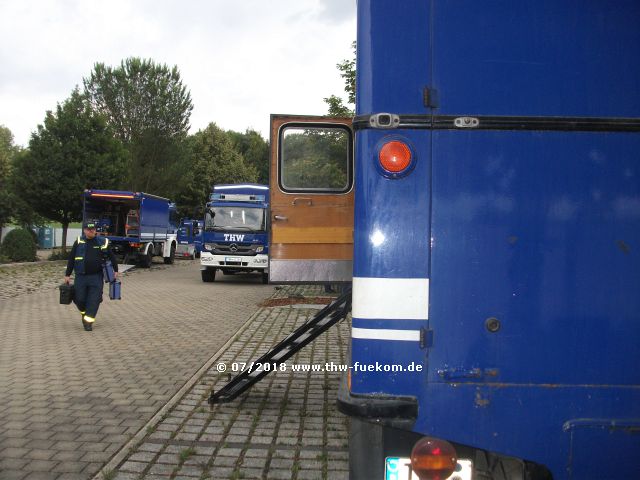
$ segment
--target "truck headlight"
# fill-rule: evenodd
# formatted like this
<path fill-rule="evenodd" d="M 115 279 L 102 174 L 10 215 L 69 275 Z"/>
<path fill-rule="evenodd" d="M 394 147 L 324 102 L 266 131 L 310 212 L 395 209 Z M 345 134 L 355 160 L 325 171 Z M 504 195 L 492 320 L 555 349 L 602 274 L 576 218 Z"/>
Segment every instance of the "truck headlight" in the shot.
<path fill-rule="evenodd" d="M 255 251 L 257 252 L 255 253 L 260 253 L 264 251 L 264 247 L 262 246 L 258 246 Z"/>

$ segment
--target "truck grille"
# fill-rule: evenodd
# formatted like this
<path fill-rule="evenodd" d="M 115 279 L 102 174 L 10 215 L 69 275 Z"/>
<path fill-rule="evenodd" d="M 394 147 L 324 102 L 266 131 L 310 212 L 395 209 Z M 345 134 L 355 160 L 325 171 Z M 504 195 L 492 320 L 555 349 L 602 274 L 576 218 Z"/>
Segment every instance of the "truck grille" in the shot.
<path fill-rule="evenodd" d="M 237 255 L 257 255 L 255 250 L 259 245 L 232 243 L 234 244 L 206 244 L 207 248 L 214 254 Z"/>

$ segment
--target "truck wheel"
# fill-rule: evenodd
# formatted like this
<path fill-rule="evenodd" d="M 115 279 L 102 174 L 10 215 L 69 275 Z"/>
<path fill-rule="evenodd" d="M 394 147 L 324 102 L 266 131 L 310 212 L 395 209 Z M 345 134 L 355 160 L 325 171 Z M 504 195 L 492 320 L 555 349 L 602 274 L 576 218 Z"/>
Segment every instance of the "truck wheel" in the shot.
<path fill-rule="evenodd" d="M 201 271 L 202 282 L 214 282 L 215 280 L 216 269 L 206 269 Z"/>
<path fill-rule="evenodd" d="M 269 277 L 268 272 L 262 272 L 262 283 L 264 284 L 268 284 L 269 282 Z"/>
<path fill-rule="evenodd" d="M 140 257 L 140 261 L 139 262 L 141 267 L 146 268 L 150 268 L 152 263 L 153 255 L 151 248 L 150 247 L 147 254 Z"/>
<path fill-rule="evenodd" d="M 174 244 L 172 244 L 170 250 L 170 256 L 164 258 L 164 263 L 167 264 L 172 264 L 174 263 L 176 247 Z"/>

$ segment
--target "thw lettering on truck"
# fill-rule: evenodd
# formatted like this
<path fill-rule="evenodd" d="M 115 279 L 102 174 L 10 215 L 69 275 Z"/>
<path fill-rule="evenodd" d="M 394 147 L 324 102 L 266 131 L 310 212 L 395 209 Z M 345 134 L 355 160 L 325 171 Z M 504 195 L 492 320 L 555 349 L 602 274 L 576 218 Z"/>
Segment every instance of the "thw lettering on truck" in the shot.
<path fill-rule="evenodd" d="M 264 185 L 250 184 L 239 184 L 237 185 L 215 185 L 205 207 L 205 213 L 203 221 L 204 227 L 202 234 L 201 257 L 201 277 L 203 282 L 212 282 L 216 280 L 216 274 L 219 270 L 225 275 L 245 274 L 255 272 L 260 274 L 263 283 L 269 283 L 269 248 L 268 244 L 269 212 L 269 187 Z"/>
<path fill-rule="evenodd" d="M 240 242 L 244 241 L 245 235 L 229 234 L 224 234 L 224 239 L 225 241 L 234 242 Z"/>

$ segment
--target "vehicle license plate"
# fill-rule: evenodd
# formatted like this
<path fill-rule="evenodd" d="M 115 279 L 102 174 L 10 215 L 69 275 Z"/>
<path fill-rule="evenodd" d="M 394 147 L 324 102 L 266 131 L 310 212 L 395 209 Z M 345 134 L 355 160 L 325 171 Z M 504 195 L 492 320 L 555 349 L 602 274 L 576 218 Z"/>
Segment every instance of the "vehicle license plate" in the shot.
<path fill-rule="evenodd" d="M 402 457 L 387 457 L 385 464 L 385 480 L 419 480 L 418 476 L 412 472 L 410 459 Z M 451 476 L 447 477 L 447 480 L 472 480 L 472 462 L 469 460 L 459 459 L 456 470 Z"/>
<path fill-rule="evenodd" d="M 225 262 L 241 262 L 242 260 L 242 258 L 240 257 L 225 257 Z"/>

